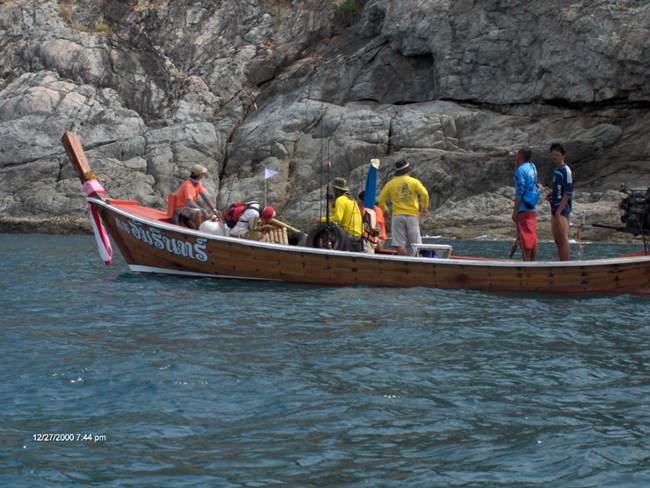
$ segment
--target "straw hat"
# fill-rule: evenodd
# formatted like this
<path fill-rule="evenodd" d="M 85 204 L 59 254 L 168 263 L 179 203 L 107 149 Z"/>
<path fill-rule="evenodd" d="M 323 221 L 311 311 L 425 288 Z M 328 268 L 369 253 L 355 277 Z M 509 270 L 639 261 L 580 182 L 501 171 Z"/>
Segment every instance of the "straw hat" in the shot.
<path fill-rule="evenodd" d="M 349 188 L 348 188 L 346 179 L 345 179 L 341 177 L 336 177 L 332 183 L 332 187 L 341 191 L 345 192 L 349 191 Z"/>
<path fill-rule="evenodd" d="M 209 173 L 208 172 L 207 168 L 199 164 L 194 164 L 190 172 L 196 176 L 199 176 L 205 174 Z"/>

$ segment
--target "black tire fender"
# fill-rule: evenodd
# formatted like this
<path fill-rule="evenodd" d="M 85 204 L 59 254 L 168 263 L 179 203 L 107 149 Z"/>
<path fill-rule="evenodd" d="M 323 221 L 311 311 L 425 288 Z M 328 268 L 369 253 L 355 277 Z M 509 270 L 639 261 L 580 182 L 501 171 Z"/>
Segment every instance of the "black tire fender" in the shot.
<path fill-rule="evenodd" d="M 307 234 L 300 232 L 288 231 L 288 241 L 289 245 L 292 245 L 302 247 L 306 247 L 307 238 Z"/>
<path fill-rule="evenodd" d="M 308 233 L 305 244 L 307 247 L 318 248 L 330 248 L 330 247 L 321 245 L 323 237 L 329 234 L 329 242 L 331 243 L 331 249 L 340 250 L 347 250 L 348 244 L 347 234 L 344 229 L 337 224 L 333 223 L 319 223 Z"/>

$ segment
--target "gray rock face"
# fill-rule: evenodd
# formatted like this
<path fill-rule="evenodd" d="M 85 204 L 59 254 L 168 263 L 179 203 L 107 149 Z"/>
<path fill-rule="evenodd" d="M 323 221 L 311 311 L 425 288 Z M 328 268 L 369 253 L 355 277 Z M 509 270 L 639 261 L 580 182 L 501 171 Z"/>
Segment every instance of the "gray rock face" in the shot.
<path fill-rule="evenodd" d="M 209 168 L 206 186 L 222 208 L 235 199 L 264 198 L 276 207 L 282 219 L 304 226 L 318 214 L 328 177 L 346 176 L 354 192 L 362 188 L 369 158 L 381 158 L 380 185 L 391 177 L 394 160 L 407 157 L 431 195 L 431 215 L 422 225 L 431 233 L 477 236 L 487 233 L 512 236 L 513 162 L 508 151 L 522 145 L 532 146 L 542 185 L 549 186 L 552 166 L 547 150 L 551 142 L 563 142 L 576 179 L 575 212 L 615 224 L 619 185 L 650 186 L 650 5 L 646 0 L 568 2 L 557 0 L 518 0 L 475 2 L 467 0 L 358 0 L 358 13 L 345 10 L 340 2 L 305 0 L 81 2 L 76 0 L 32 2 L 17 0 L 0 4 L 0 216 L 23 217 L 81 216 L 86 202 L 59 140 L 66 129 L 77 132 L 93 168 L 113 198 L 132 198 L 165 209 L 167 193 L 175 191 L 196 162 Z M 265 182 L 264 168 L 279 172 Z M 540 212 L 542 233 L 549 209 Z"/>

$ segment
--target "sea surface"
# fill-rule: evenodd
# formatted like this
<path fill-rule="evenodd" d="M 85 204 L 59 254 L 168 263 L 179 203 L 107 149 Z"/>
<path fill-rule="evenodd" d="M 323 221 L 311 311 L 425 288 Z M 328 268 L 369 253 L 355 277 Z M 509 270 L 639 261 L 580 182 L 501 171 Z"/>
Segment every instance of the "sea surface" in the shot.
<path fill-rule="evenodd" d="M 650 298 L 626 296 L 580 298 L 421 289 L 329 288 L 147 276 L 130 273 L 119 255 L 109 268 L 99 259 L 93 236 L 0 235 L 0 372 L 0 487 L 104 486 L 109 487 L 355 487 L 359 486 L 460 487 L 650 487 Z M 508 256 L 511 242 L 453 242 L 455 254 Z M 584 244 L 584 258 L 638 251 L 640 247 Z M 540 256 L 554 260 L 554 245 L 545 242 Z"/>

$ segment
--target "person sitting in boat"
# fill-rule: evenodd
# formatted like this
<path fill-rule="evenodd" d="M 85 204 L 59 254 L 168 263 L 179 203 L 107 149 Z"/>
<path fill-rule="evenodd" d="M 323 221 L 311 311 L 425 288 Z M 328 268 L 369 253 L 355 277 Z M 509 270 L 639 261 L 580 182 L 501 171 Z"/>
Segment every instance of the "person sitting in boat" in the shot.
<path fill-rule="evenodd" d="M 337 176 L 334 180 L 331 186 L 334 193 L 334 205 L 329 216 L 329 222 L 336 222 L 348 233 L 349 250 L 358 252 L 363 251 L 362 237 L 363 227 L 361 211 L 358 204 L 350 195 L 346 179 Z M 328 222 L 326 215 L 319 220 L 322 222 Z"/>
<path fill-rule="evenodd" d="M 238 215 L 235 215 L 232 223 L 229 223 L 228 209 L 224 214 L 226 223 L 229 227 L 229 233 L 230 237 L 249 238 L 249 231 L 256 229 L 258 221 L 260 217 L 260 206 L 258 202 L 254 200 L 245 202 L 244 207 Z M 236 203 L 241 204 L 241 202 Z"/>
<path fill-rule="evenodd" d="M 229 230 L 230 237 L 237 237 L 258 240 L 262 240 L 264 231 L 268 232 L 271 229 L 259 227 L 258 224 L 261 216 L 267 224 L 272 220 L 275 215 L 273 207 L 266 207 L 260 213 L 260 206 L 258 202 L 254 200 L 245 203 L 245 208 L 242 213 L 237 216 L 233 226 Z M 228 218 L 225 216 L 226 224 L 228 224 Z"/>
<path fill-rule="evenodd" d="M 208 171 L 204 166 L 196 164 L 192 167 L 190 176 L 181 186 L 178 191 L 176 196 L 173 223 L 182 223 L 193 229 L 199 229 L 202 222 L 212 214 L 218 214 L 217 210 L 207 195 L 205 188 L 200 181 Z M 211 211 L 210 213 L 198 204 L 198 199 L 199 195 Z"/>
<path fill-rule="evenodd" d="M 376 248 L 382 249 L 387 237 L 385 225 L 385 218 L 383 212 L 376 203 L 373 209 L 364 208 L 363 204 L 365 195 L 365 189 L 358 194 L 358 203 L 362 212 L 364 231 L 363 229 L 364 246 L 368 243 L 373 253 Z"/>

